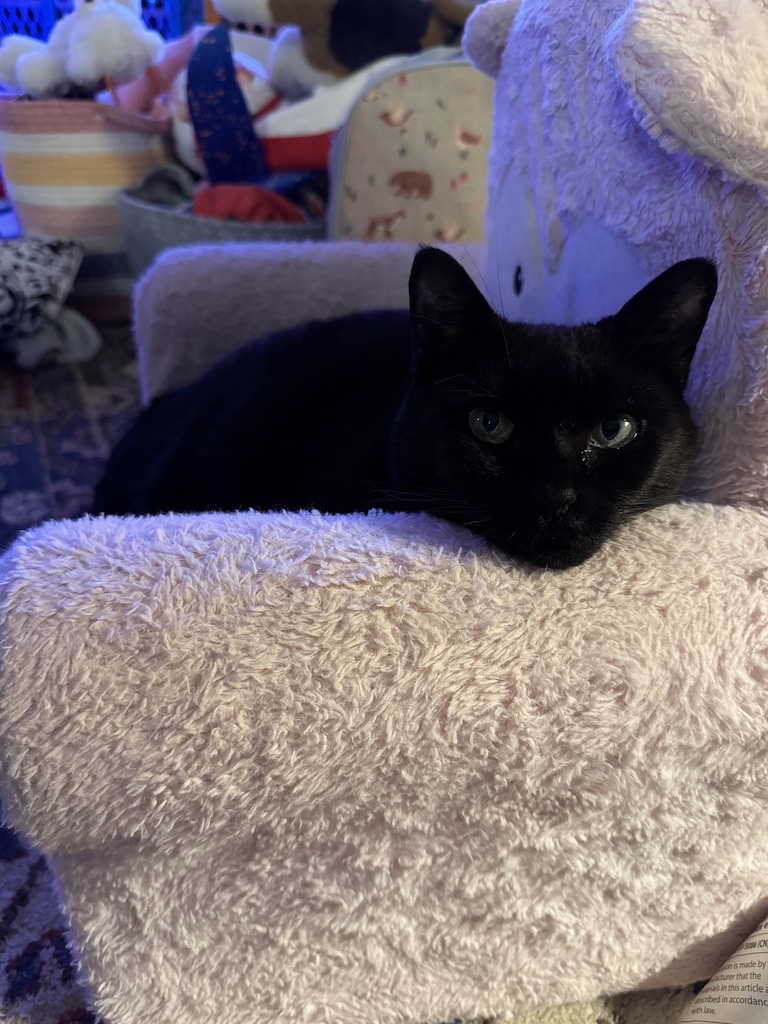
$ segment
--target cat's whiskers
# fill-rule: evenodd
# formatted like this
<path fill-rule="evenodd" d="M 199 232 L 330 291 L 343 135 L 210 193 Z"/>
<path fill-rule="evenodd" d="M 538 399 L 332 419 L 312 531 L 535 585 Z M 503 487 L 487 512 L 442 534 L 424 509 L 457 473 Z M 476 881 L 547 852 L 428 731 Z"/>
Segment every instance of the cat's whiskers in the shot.
<path fill-rule="evenodd" d="M 490 521 L 486 518 L 481 519 L 467 520 L 463 520 L 463 525 L 471 528 L 474 527 L 479 527 L 487 524 Z"/>
<path fill-rule="evenodd" d="M 377 488 L 377 495 L 387 500 L 401 504 L 415 506 L 414 511 L 422 511 L 436 516 L 445 515 L 451 518 L 457 513 L 461 513 L 461 521 L 467 525 L 479 525 L 492 522 L 486 511 L 475 507 L 465 500 L 447 492 L 426 490 L 411 488 Z M 480 517 L 469 522 L 468 516 Z"/>
<path fill-rule="evenodd" d="M 497 259 L 496 264 L 497 293 L 500 298 L 501 312 L 493 310 L 499 326 L 504 343 L 507 360 L 507 365 L 512 368 L 511 354 L 505 328 L 507 323 L 503 300 L 503 293 L 501 288 L 500 273 L 500 265 Z M 471 262 L 477 275 L 484 287 L 487 296 L 491 294 L 485 277 L 481 271 L 474 257 L 469 251 L 465 243 L 462 243 L 465 254 Z"/>
<path fill-rule="evenodd" d="M 508 368 L 512 369 L 512 363 L 510 349 L 505 329 L 506 322 L 503 316 L 497 312 L 495 313 L 504 344 Z"/>
<path fill-rule="evenodd" d="M 631 515 L 639 515 L 650 511 L 661 506 L 658 498 L 649 498 L 644 500 L 638 500 L 629 502 L 624 506 Z"/>
<path fill-rule="evenodd" d="M 504 296 L 502 292 L 502 273 L 499 264 L 499 259 L 496 262 L 496 281 L 498 288 L 497 294 L 500 296 L 502 309 L 501 313 L 496 309 L 492 308 L 501 332 L 504 343 L 504 349 L 507 354 L 507 366 L 512 370 L 512 356 L 509 349 L 509 343 L 505 329 L 508 323 L 504 306 Z M 491 293 L 484 276 L 481 272 L 476 260 L 465 245 L 464 250 L 465 255 L 470 259 L 477 275 L 481 282 L 487 296 Z"/>
<path fill-rule="evenodd" d="M 411 312 L 411 318 L 426 324 L 431 324 L 450 334 L 461 337 L 461 330 L 453 326 L 446 324 L 440 320 L 432 317 L 428 317 L 423 314 Z"/>
<path fill-rule="evenodd" d="M 438 515 L 437 507 L 447 511 L 462 510 L 468 507 L 466 503 L 454 495 L 444 492 L 433 492 L 414 488 L 384 487 L 369 478 L 364 481 L 370 486 L 372 496 L 377 499 L 415 506 L 408 514 L 415 515 L 420 512 L 429 512 Z M 403 509 L 388 508 L 384 511 L 393 512 L 407 511 Z"/>
<path fill-rule="evenodd" d="M 420 512 L 403 512 L 395 515 L 394 519 L 382 525 L 380 528 L 373 531 L 373 535 L 390 530 L 407 520 L 421 514 Z M 462 543 L 460 551 L 471 553 L 486 547 L 488 542 L 481 534 L 472 534 L 470 539 L 466 544 Z"/>
<path fill-rule="evenodd" d="M 396 518 L 392 521 L 383 524 L 380 528 L 373 531 L 373 535 L 383 532 L 400 523 L 417 515 L 418 515 L 418 512 L 404 512 L 402 513 L 395 513 Z"/>
<path fill-rule="evenodd" d="M 473 266 L 478 277 L 485 289 L 486 295 L 490 295 L 490 290 L 486 279 L 473 255 L 469 250 L 466 243 L 461 243 L 465 254 L 468 260 Z M 506 316 L 503 304 L 503 293 L 501 288 L 500 273 L 500 265 L 498 259 L 495 264 L 496 268 L 496 277 L 498 289 L 498 294 L 501 300 L 501 312 L 502 316 Z"/>
<path fill-rule="evenodd" d="M 455 380 L 463 380 L 466 378 L 461 374 L 451 374 L 451 375 L 435 381 L 430 385 L 434 387 L 440 387 Z M 466 387 L 460 390 L 450 391 L 446 389 L 446 393 L 464 397 L 465 396 L 469 396 L 469 390 Z"/>
<path fill-rule="evenodd" d="M 484 510 L 475 508 L 464 500 L 446 492 L 407 488 L 398 489 L 376 487 L 376 495 L 395 505 L 416 505 L 412 511 L 389 508 L 384 509 L 397 515 L 395 523 L 422 513 L 447 520 L 478 531 L 485 526 L 493 526 L 492 519 Z M 467 550 L 472 550 L 487 542 L 481 532 L 477 533 L 476 538 Z"/>

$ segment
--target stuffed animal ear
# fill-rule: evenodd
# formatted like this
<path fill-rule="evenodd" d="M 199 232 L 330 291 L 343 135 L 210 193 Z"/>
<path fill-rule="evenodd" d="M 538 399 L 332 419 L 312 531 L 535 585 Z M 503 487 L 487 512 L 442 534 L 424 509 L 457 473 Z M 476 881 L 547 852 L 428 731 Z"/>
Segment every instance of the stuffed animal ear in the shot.
<path fill-rule="evenodd" d="M 45 44 L 34 38 L 13 34 L 5 37 L 0 43 L 0 82 L 13 91 L 23 88 L 17 76 L 17 63 L 20 57 L 29 52 L 43 53 L 45 49 Z"/>
<path fill-rule="evenodd" d="M 502 57 L 514 19 L 519 9 L 521 0 L 484 0 L 471 14 L 466 22 L 462 40 L 463 49 L 468 59 L 477 69 L 491 77 L 497 77 L 500 69 Z"/>
<path fill-rule="evenodd" d="M 669 151 L 686 151 L 724 169 L 731 178 L 768 186 L 768 147 L 765 108 L 768 91 L 768 21 L 763 0 L 634 0 L 606 39 L 607 52 L 631 98 L 643 127 Z"/>

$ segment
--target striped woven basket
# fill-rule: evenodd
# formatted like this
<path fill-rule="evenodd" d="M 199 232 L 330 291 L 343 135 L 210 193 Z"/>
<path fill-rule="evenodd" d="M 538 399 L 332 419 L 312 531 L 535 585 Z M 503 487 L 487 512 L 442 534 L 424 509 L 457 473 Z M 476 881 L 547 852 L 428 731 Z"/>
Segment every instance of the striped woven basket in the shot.
<path fill-rule="evenodd" d="M 145 116 L 91 100 L 0 101 L 0 155 L 7 191 L 24 236 L 48 239 L 78 239 L 85 245 L 85 256 L 70 302 L 97 323 L 125 321 L 130 315 L 131 274 L 117 199 L 119 191 L 138 183 L 150 169 L 167 161 L 164 137 L 171 124 L 164 110 Z"/>

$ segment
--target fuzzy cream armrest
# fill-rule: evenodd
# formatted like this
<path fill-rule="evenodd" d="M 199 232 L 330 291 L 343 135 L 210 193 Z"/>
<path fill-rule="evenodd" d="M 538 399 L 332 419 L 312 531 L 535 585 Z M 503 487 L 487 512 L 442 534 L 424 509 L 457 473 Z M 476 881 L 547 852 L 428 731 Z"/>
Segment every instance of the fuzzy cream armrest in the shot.
<path fill-rule="evenodd" d="M 417 248 L 416 243 L 302 242 L 230 244 L 188 247 L 164 251 L 139 282 L 134 297 L 134 333 L 138 356 L 142 399 L 146 403 L 159 394 L 194 381 L 218 360 L 245 342 L 268 333 L 315 319 L 325 319 L 365 309 L 407 308 L 410 266 Z M 484 247 L 480 244 L 448 244 L 440 246 L 460 261 L 481 287 Z"/>
<path fill-rule="evenodd" d="M 424 517 L 244 514 L 49 523 L 22 536 L 0 564 L 3 667 L 0 682 L 0 797 L 12 822 L 51 856 L 100 1012 L 118 1024 L 350 1022 L 380 1024 L 510 1015 L 523 1007 L 592 998 L 600 992 L 706 979 L 765 912 L 768 871 L 768 516 L 755 510 L 684 504 L 639 518 L 584 566 L 558 574 L 507 564 L 459 529 Z"/>

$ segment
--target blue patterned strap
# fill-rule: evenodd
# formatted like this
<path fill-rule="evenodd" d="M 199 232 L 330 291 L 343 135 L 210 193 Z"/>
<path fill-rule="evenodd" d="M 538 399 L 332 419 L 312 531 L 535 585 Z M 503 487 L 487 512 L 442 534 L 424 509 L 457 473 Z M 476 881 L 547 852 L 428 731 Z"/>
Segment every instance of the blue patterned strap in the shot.
<path fill-rule="evenodd" d="M 261 183 L 268 177 L 270 172 L 260 143 L 254 131 L 252 119 L 235 76 L 228 26 L 222 23 L 205 35 L 193 53 L 188 67 L 187 86 L 189 114 L 195 131 L 198 147 L 211 184 Z"/>

